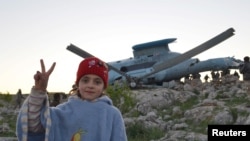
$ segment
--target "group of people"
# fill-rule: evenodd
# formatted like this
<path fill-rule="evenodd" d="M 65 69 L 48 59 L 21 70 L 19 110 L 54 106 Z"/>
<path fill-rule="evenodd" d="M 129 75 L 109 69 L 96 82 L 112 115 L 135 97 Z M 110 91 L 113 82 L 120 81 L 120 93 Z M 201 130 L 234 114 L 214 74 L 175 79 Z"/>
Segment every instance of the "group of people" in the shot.
<path fill-rule="evenodd" d="M 244 62 L 245 63 L 240 64 L 239 68 L 239 72 L 243 75 L 243 82 L 244 80 L 247 84 L 249 81 L 249 90 L 250 88 L 250 57 L 248 56 L 246 56 L 243 58 Z M 227 70 L 223 70 L 221 73 L 221 74 L 218 72 L 211 71 L 211 75 L 213 80 L 218 80 L 220 76 L 221 77 L 226 76 L 228 74 L 230 74 L 230 70 L 226 69 Z M 239 78 L 240 77 L 237 71 L 235 71 L 233 75 Z M 205 75 L 204 78 L 205 81 L 207 82 L 209 78 L 209 76 L 207 75 Z"/>
<path fill-rule="evenodd" d="M 211 79 L 213 82 L 217 82 L 222 81 L 220 80 L 224 77 L 229 77 L 227 76 L 232 75 L 231 73 L 230 75 L 230 70 L 228 69 L 226 69 L 220 72 L 218 71 L 214 72 L 216 71 L 211 71 Z M 233 76 L 236 76 L 237 78 L 238 80 L 240 76 L 239 75 L 237 71 L 236 70 L 233 74 Z M 204 77 L 205 82 L 208 82 L 208 80 L 210 77 L 206 74 Z"/>
<path fill-rule="evenodd" d="M 242 59 L 244 60 L 242 64 L 240 64 L 239 68 L 239 72 L 241 73 L 243 77 L 243 81 L 246 83 L 247 83 L 248 86 L 247 86 L 250 90 L 250 57 L 248 56 L 246 56 Z M 223 70 L 220 75 L 218 72 L 216 74 L 213 70 L 211 73 L 213 79 L 219 79 L 217 78 L 221 76 L 222 77 L 227 75 L 230 74 L 230 70 L 228 69 L 224 70 Z M 240 77 L 237 71 L 235 71 L 233 75 L 239 78 Z M 249 86 L 248 84 L 249 82 Z"/>

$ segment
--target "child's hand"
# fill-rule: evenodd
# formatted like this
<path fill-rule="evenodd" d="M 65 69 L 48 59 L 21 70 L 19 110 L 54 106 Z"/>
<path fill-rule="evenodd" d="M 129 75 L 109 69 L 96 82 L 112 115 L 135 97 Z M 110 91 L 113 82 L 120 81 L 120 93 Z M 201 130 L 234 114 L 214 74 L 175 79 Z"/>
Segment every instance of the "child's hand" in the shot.
<path fill-rule="evenodd" d="M 41 71 L 42 72 L 38 71 L 37 72 L 34 76 L 35 84 L 34 89 L 39 90 L 46 92 L 48 82 L 50 74 L 52 73 L 56 64 L 55 61 L 52 65 L 50 69 L 46 72 L 45 67 L 43 60 L 42 58 L 40 61 L 41 67 Z"/>

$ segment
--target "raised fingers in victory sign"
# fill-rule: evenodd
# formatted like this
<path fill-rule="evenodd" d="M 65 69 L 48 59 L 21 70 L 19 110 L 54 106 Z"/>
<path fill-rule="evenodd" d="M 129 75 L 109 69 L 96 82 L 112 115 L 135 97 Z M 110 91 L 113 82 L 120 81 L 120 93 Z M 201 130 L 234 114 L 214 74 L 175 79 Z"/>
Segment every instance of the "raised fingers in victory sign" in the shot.
<path fill-rule="evenodd" d="M 38 70 L 34 76 L 35 84 L 34 89 L 39 90 L 46 92 L 47 87 L 50 74 L 52 73 L 55 67 L 56 63 L 54 62 L 48 71 L 46 71 L 45 66 L 43 60 L 43 59 L 40 60 L 41 68 L 41 72 L 39 71 Z"/>

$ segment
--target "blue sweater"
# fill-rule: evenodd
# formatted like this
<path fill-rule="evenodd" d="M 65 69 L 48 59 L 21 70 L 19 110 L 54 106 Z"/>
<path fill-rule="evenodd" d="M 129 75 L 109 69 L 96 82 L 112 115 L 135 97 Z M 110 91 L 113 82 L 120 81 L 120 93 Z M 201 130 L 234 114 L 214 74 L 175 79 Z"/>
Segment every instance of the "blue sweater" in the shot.
<path fill-rule="evenodd" d="M 49 107 L 47 99 L 41 110 L 41 122 L 46 131 L 39 133 L 34 133 L 26 131 L 27 129 L 27 99 L 24 103 L 19 114 L 17 121 L 17 136 L 20 141 L 28 140 L 29 141 L 42 141 L 46 140 L 51 141 L 127 141 L 127 138 L 124 123 L 122 116 L 120 112 L 117 108 L 112 105 L 112 101 L 107 96 L 103 96 L 93 102 L 88 101 L 80 99 L 76 96 L 71 96 L 68 101 L 55 107 Z"/>

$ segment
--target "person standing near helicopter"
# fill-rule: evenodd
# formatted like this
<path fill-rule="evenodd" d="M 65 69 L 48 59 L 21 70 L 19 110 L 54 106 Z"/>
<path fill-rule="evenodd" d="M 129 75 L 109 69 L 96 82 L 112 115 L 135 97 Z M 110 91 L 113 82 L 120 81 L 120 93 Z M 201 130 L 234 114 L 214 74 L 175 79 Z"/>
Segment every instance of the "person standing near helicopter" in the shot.
<path fill-rule="evenodd" d="M 246 56 L 244 58 L 244 63 L 239 66 L 239 70 L 242 75 L 243 73 L 243 80 L 246 81 L 250 81 L 250 63 L 249 58 L 250 57 Z"/>
<path fill-rule="evenodd" d="M 244 59 L 244 63 L 239 66 L 239 71 L 242 75 L 243 73 L 243 80 L 246 86 L 248 92 L 250 92 L 250 63 L 249 58 L 250 60 L 249 56 L 245 56 Z"/>

